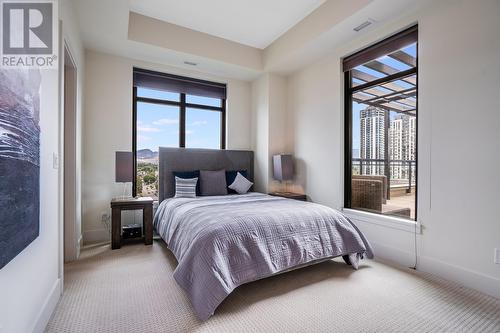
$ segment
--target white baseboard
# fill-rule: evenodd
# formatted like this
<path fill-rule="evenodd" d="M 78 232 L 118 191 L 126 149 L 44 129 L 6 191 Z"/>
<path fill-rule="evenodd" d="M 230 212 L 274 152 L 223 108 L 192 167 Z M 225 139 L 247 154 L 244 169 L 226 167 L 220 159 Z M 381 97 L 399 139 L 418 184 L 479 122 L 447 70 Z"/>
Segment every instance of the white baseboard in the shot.
<path fill-rule="evenodd" d="M 440 260 L 419 255 L 417 269 L 421 271 L 439 276 L 445 279 L 451 280 L 473 289 L 480 291 L 484 293 L 500 299 L 500 279 L 462 267 L 440 261 Z"/>
<path fill-rule="evenodd" d="M 382 259 L 380 260 L 406 267 L 413 267 L 415 263 L 415 258 L 414 253 L 410 253 L 397 248 L 392 247 L 384 245 L 378 243 L 370 242 L 374 252 L 375 260 Z"/>
<path fill-rule="evenodd" d="M 61 279 L 58 278 L 54 284 L 43 305 L 35 321 L 31 331 L 35 333 L 44 332 L 45 329 L 57 305 L 62 293 L 61 286 Z"/>
<path fill-rule="evenodd" d="M 413 267 L 415 264 L 415 254 L 410 247 L 403 249 L 379 243 L 385 240 L 387 228 L 397 231 L 400 236 L 404 237 L 415 231 L 415 225 L 405 225 L 402 221 L 394 220 L 388 220 L 386 216 L 378 220 L 374 219 L 372 214 L 350 210 L 346 210 L 346 214 L 352 218 L 355 223 L 368 223 L 378 228 L 379 232 L 372 232 L 378 242 L 374 242 L 369 238 L 371 244 L 374 250 L 375 260 L 385 261 L 406 267 Z M 419 255 L 417 259 L 417 270 L 435 275 L 445 279 L 459 283 L 465 286 L 495 297 L 500 299 L 500 279 L 463 267 L 441 261 L 431 257 Z M 419 225 L 417 225 L 417 233 L 419 233 Z M 394 237 L 394 231 L 391 236 Z M 390 238 L 387 242 L 390 243 Z"/>
<path fill-rule="evenodd" d="M 424 256 L 418 256 L 417 266 L 417 270 L 423 272 L 432 274 L 440 277 L 463 285 L 469 288 L 477 290 L 500 299 L 500 279 L 490 276 L 458 266 L 440 261 L 440 260 Z M 375 260 L 385 261 L 390 263 L 399 265 L 405 267 L 413 267 L 415 258 L 413 253 L 406 252 L 399 249 L 371 242 L 375 255 Z"/>
<path fill-rule="evenodd" d="M 80 256 L 81 248 L 82 248 L 83 244 L 83 235 L 80 235 L 78 239 L 77 252 L 77 260 Z"/>
<path fill-rule="evenodd" d="M 85 230 L 83 230 L 83 243 L 84 245 L 97 243 L 108 242 L 110 241 L 111 237 L 107 229 L 104 228 Z"/>

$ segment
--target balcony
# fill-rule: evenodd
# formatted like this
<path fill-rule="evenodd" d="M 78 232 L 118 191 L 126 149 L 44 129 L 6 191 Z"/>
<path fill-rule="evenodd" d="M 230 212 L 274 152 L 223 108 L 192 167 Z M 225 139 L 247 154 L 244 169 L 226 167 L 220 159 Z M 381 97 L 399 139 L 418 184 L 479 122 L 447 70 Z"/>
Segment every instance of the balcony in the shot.
<path fill-rule="evenodd" d="M 352 158 L 352 165 L 351 208 L 357 209 L 370 212 L 415 220 L 415 196 L 416 188 L 415 177 L 416 161 L 412 160 L 393 160 Z"/>

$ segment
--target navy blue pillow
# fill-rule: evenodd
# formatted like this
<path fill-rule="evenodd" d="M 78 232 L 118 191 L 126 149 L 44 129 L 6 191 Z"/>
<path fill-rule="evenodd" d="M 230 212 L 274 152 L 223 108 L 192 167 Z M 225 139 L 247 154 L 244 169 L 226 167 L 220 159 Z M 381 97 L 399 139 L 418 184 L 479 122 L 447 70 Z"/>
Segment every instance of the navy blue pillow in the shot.
<path fill-rule="evenodd" d="M 198 181 L 196 185 L 196 196 L 200 196 L 201 195 L 200 182 L 200 172 L 199 170 L 196 170 L 192 171 L 174 171 L 173 174 L 173 183 L 175 187 L 175 176 L 184 179 L 198 178 Z M 174 189 L 174 194 L 175 192 L 175 188 Z"/>
<path fill-rule="evenodd" d="M 227 186 L 231 185 L 234 181 L 236 177 L 238 172 L 243 176 L 248 179 L 247 170 L 232 170 L 230 171 L 226 171 L 226 182 Z M 228 194 L 237 194 L 237 192 L 229 188 L 228 189 Z"/>

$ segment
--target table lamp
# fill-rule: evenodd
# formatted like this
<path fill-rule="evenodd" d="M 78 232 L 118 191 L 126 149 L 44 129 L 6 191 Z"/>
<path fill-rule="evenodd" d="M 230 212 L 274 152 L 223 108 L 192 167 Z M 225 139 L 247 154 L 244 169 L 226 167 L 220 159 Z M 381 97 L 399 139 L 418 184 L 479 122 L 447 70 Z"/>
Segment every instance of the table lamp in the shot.
<path fill-rule="evenodd" d="M 281 182 L 293 179 L 294 173 L 294 164 L 292 155 L 285 154 L 273 155 L 273 173 L 274 179 L 278 180 Z"/>
<path fill-rule="evenodd" d="M 120 151 L 116 151 L 115 156 L 115 181 L 118 183 L 123 183 L 123 191 L 121 199 L 126 199 L 126 187 L 128 182 L 133 182 L 133 153 L 131 152 Z"/>

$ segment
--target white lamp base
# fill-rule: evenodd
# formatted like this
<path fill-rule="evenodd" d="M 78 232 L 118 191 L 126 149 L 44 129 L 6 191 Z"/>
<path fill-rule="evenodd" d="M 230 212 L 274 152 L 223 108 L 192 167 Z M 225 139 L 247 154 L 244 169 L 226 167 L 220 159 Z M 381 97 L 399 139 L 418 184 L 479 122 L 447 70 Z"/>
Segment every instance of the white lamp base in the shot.
<path fill-rule="evenodd" d="M 117 198 L 117 199 L 122 200 L 134 199 L 132 198 L 134 197 L 127 195 L 127 184 L 129 183 L 123 183 L 123 186 L 122 195 Z"/>

